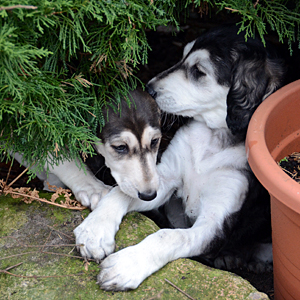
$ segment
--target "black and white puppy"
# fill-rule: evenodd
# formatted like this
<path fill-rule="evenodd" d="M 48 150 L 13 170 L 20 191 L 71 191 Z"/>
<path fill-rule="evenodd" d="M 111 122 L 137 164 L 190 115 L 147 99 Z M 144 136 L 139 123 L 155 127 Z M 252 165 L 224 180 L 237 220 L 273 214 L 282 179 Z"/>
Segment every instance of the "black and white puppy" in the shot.
<path fill-rule="evenodd" d="M 95 165 L 95 158 L 89 158 L 87 162 L 86 170 L 79 169 L 80 162 L 73 160 L 64 160 L 53 166 L 48 166 L 49 170 L 48 174 L 45 172 L 37 174 L 40 179 L 45 181 L 45 186 L 49 184 L 59 187 L 66 186 L 70 188 L 78 201 L 84 205 L 93 208 L 105 194 L 109 192 L 111 186 L 105 184 L 94 175 L 105 164 L 110 170 L 112 176 L 122 191 L 129 196 L 139 198 L 143 200 L 153 200 L 156 196 L 159 184 L 159 179 L 156 168 L 156 160 L 161 137 L 160 124 L 160 111 L 155 101 L 147 92 L 138 89 L 129 93 L 128 98 L 131 103 L 130 105 L 122 98 L 118 108 L 118 112 L 110 106 L 102 111 L 106 119 L 105 126 L 98 133 L 98 137 L 102 140 L 98 144 L 94 145 L 95 151 L 105 159 Z M 15 152 L 15 158 L 26 165 L 22 160 L 22 156 Z"/>
<path fill-rule="evenodd" d="M 254 111 L 263 100 L 281 86 L 284 70 L 281 61 L 258 40 L 250 39 L 246 42 L 243 33 L 238 34 L 235 27 L 223 27 L 206 33 L 186 46 L 181 61 L 171 68 L 158 75 L 149 82 L 147 86 L 149 92 L 156 100 L 160 108 L 165 112 L 192 118 L 190 122 L 179 129 L 164 153 L 157 168 L 160 179 L 160 183 L 156 198 L 151 201 L 142 201 L 136 197 L 128 197 L 117 187 L 104 197 L 95 209 L 74 232 L 77 244 L 83 244 L 79 250 L 84 257 L 93 257 L 102 262 L 98 282 L 103 289 L 112 290 L 134 289 L 147 277 L 170 261 L 183 257 L 203 256 L 219 267 L 225 267 L 232 264 L 226 257 L 234 251 L 254 249 L 259 250 L 270 249 L 271 244 L 264 244 L 270 237 L 269 195 L 257 181 L 248 166 L 244 143 L 248 123 Z M 130 211 L 146 211 L 159 207 L 167 202 L 175 191 L 182 200 L 185 216 L 188 220 L 187 228 L 163 229 L 149 236 L 140 243 L 112 254 L 114 249 L 114 237 L 125 214 Z M 271 253 L 256 251 L 255 259 L 267 262 L 272 261 Z M 167 205 L 172 206 L 172 202 Z"/>

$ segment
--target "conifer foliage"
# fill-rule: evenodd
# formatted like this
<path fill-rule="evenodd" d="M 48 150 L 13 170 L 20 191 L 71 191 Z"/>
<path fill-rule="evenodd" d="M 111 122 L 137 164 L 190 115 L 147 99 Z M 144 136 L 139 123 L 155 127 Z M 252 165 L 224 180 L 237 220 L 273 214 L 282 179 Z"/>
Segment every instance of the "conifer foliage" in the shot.
<path fill-rule="evenodd" d="M 274 31 L 278 34 L 279 40 L 282 43 L 286 41 L 289 45 L 291 53 L 292 51 L 291 46 L 292 42 L 300 42 L 300 2 L 296 0 L 292 1 L 286 0 L 235 0 L 207 1 L 195 0 L 194 3 L 200 6 L 205 2 L 210 6 L 216 6 L 221 10 L 225 10 L 240 15 L 241 19 L 239 23 L 241 30 L 245 30 L 246 34 L 245 38 L 251 37 L 255 34 L 256 30 L 263 42 L 265 42 L 264 35 L 268 33 L 270 30 Z"/>
<path fill-rule="evenodd" d="M 146 62 L 149 48 L 145 34 L 145 29 L 154 29 L 159 25 L 166 25 L 171 22 L 176 24 L 173 14 L 176 0 L 152 1 L 132 0 L 128 1 L 110 0 L 105 1 L 93 0 L 0 0 L 0 119 L 1 125 L 0 140 L 1 150 L 17 151 L 24 154 L 24 158 L 30 163 L 38 160 L 40 165 L 44 165 L 47 158 L 51 164 L 63 156 L 69 158 L 92 152 L 92 145 L 97 139 L 93 133 L 104 124 L 101 108 L 111 101 L 113 95 L 117 100 L 128 91 L 129 87 L 135 87 L 138 82 L 132 71 L 138 64 Z"/>
<path fill-rule="evenodd" d="M 134 72 L 139 64 L 147 63 L 147 54 L 150 49 L 145 34 L 146 29 L 155 30 L 157 26 L 171 24 L 178 26 L 175 16 L 183 8 L 192 5 L 200 10 L 204 7 L 216 7 L 229 13 L 237 13 L 241 15 L 241 27 L 246 28 L 248 36 L 252 36 L 255 27 L 262 38 L 267 31 L 267 25 L 278 34 L 281 41 L 285 39 L 292 41 L 299 40 L 300 4 L 296 1 L 271 0 L 267 1 L 231 0 L 223 1 L 175 0 L 32 0 L 0 0 L 0 145 L 1 153 L 22 152 L 26 161 L 44 166 L 47 159 L 50 164 L 58 162 L 62 157 L 73 158 L 93 152 L 93 145 L 97 140 L 95 133 L 105 123 L 105 118 L 102 114 L 102 108 L 107 105 L 117 104 L 120 98 L 126 94 L 129 88 L 135 88 L 138 82 Z"/>

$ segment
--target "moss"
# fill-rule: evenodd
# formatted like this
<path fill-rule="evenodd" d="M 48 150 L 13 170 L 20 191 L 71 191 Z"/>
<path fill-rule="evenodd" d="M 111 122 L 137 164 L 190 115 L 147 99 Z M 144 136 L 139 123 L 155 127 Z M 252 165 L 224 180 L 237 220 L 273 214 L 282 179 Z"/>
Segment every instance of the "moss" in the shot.
<path fill-rule="evenodd" d="M 126 247 L 137 244 L 145 238 L 150 234 L 155 232 L 160 228 L 156 224 L 149 219 L 140 214 L 134 213 L 129 213 L 123 220 L 121 224 L 118 232 L 116 236 L 116 247 L 115 251 L 118 251 Z"/>
<path fill-rule="evenodd" d="M 22 300 L 33 299 L 82 299 L 86 300 L 95 299 L 129 300 L 142 299 L 181 299 L 185 297 L 176 289 L 164 280 L 167 279 L 196 299 L 268 299 L 265 295 L 259 293 L 247 282 L 241 278 L 230 273 L 209 268 L 190 259 L 180 259 L 170 263 L 144 281 L 137 290 L 125 292 L 103 292 L 96 283 L 96 277 L 99 271 L 99 266 L 93 262 L 86 263 L 81 259 L 73 246 L 75 242 L 72 231 L 83 219 L 82 215 L 86 215 L 88 211 L 84 212 L 68 211 L 45 204 L 33 203 L 28 205 L 8 197 L 1 197 L 0 206 L 1 218 L 5 215 L 10 216 L 4 218 L 2 224 L 10 234 L 0 240 L 0 269 L 4 270 L 11 267 L 8 271 L 15 275 L 0 273 L 0 299 Z M 154 223 L 140 214 L 132 213 L 124 218 L 116 238 L 117 250 L 138 243 L 144 238 L 158 229 Z M 11 230 L 12 219 L 16 222 Z M 72 258 L 67 255 L 78 256 L 78 258 Z M 63 220 L 64 215 L 68 221 Z"/>
<path fill-rule="evenodd" d="M 0 198 L 0 236 L 5 236 L 16 230 L 22 226 L 27 220 L 26 214 L 21 207 L 25 204 L 22 203 L 17 199 L 12 198 L 11 196 L 7 196 L 1 195 Z"/>
<path fill-rule="evenodd" d="M 73 216 L 73 211 L 68 209 L 55 206 L 52 206 L 48 204 L 42 203 L 42 207 L 48 208 L 47 209 L 48 217 L 51 219 L 55 219 L 56 224 L 61 223 L 70 222 Z M 44 199 L 50 200 L 52 193 L 44 192 L 40 192 L 39 194 L 41 198 L 46 198 Z M 88 209 L 85 210 L 80 213 L 84 216 L 84 218 L 88 215 L 89 211 Z M 65 200 L 63 196 L 60 196 L 60 197 L 56 199 L 56 203 L 60 203 L 60 200 L 64 201 Z"/>

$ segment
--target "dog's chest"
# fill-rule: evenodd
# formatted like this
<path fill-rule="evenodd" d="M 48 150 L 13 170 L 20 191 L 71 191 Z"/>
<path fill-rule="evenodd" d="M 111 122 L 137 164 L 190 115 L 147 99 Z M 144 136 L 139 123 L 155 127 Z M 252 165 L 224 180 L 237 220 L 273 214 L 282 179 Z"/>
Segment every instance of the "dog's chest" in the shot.
<path fill-rule="evenodd" d="M 209 164 L 203 165 L 210 157 L 213 150 L 209 142 L 211 139 L 210 130 L 203 124 L 197 122 L 193 122 L 185 128 L 182 128 L 177 134 L 174 140 L 177 150 L 176 155 L 178 155 L 181 163 L 181 171 L 180 173 L 182 185 L 177 190 L 177 195 L 182 198 L 187 216 L 193 221 L 199 215 L 201 208 L 201 194 L 208 182 Z M 202 164 L 204 167 L 201 169 Z"/>
<path fill-rule="evenodd" d="M 182 181 L 183 183 L 182 188 L 177 191 L 178 196 L 182 198 L 186 214 L 192 222 L 200 215 L 202 206 L 202 201 L 204 200 L 203 193 L 207 188 L 210 183 L 209 182 L 210 177 L 208 173 L 204 171 L 201 175 L 196 171 L 195 166 L 191 160 L 190 168 L 187 168 Z"/>
<path fill-rule="evenodd" d="M 183 200 L 183 204 L 185 207 L 185 212 L 192 222 L 201 214 L 203 209 L 206 205 L 205 201 L 214 201 L 207 195 L 211 195 L 211 191 L 217 190 L 219 177 L 227 177 L 230 182 L 231 176 L 236 177 L 237 170 L 235 170 L 235 163 L 240 161 L 242 166 L 246 160 L 243 146 L 224 148 L 221 143 L 214 134 L 214 131 L 208 128 L 203 124 L 196 121 L 181 132 L 182 137 L 181 148 L 184 144 L 184 149 L 180 149 L 181 160 L 183 162 L 181 169 L 182 185 L 176 192 Z"/>

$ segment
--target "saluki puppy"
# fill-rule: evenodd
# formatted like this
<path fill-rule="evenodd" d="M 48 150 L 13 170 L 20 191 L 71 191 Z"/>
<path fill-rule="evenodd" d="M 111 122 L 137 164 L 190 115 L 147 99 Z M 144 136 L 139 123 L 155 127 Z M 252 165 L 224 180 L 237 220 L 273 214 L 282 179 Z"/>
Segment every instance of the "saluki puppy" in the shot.
<path fill-rule="evenodd" d="M 239 260 L 231 259 L 232 253 L 246 250 L 246 259 L 268 265 L 272 260 L 270 237 L 270 219 L 269 196 L 255 178 L 248 165 L 244 142 L 248 123 L 254 111 L 263 100 L 281 86 L 284 75 L 284 68 L 280 59 L 257 39 L 245 39 L 243 33 L 237 34 L 237 28 L 225 26 L 205 33 L 185 47 L 182 59 L 176 65 L 156 76 L 147 85 L 148 91 L 155 99 L 161 109 L 165 112 L 192 118 L 189 122 L 178 130 L 162 157 L 157 169 L 160 180 L 156 198 L 150 201 L 143 201 L 137 197 L 130 197 L 122 192 L 120 187 L 115 188 L 101 200 L 96 208 L 74 232 L 77 244 L 84 244 L 79 248 L 82 256 L 102 260 L 98 282 L 104 290 L 124 290 L 136 288 L 147 277 L 170 261 L 184 257 L 202 256 L 218 267 L 234 267 Z M 138 244 L 114 253 L 114 238 L 124 215 L 131 211 L 147 211 L 158 207 L 166 203 L 174 192 L 181 198 L 186 218 L 189 220 L 187 228 L 162 229 L 148 237 Z"/>

